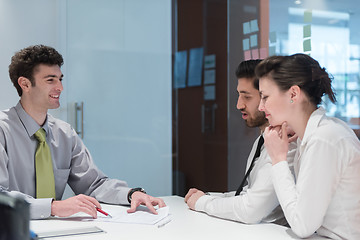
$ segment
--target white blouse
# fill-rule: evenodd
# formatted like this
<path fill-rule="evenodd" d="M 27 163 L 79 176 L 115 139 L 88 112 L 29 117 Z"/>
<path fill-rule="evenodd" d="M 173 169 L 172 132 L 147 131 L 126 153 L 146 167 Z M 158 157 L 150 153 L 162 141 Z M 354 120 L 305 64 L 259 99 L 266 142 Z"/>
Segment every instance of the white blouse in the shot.
<path fill-rule="evenodd" d="M 295 182 L 286 161 L 280 162 L 272 167 L 272 175 L 274 187 L 286 218 L 294 233 L 301 237 L 308 237 L 314 233 L 334 239 L 360 239 L 360 142 L 352 130 L 342 121 L 336 118 L 326 117 L 324 108 L 320 108 L 312 113 L 307 124 L 303 140 L 298 139 L 298 148 L 294 160 Z"/>

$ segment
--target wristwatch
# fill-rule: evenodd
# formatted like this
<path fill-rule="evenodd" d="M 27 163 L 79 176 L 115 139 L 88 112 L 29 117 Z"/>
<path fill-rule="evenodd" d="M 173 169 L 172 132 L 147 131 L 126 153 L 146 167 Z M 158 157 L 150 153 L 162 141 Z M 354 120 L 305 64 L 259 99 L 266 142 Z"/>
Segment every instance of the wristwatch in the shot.
<path fill-rule="evenodd" d="M 146 194 L 146 191 L 142 188 L 139 187 L 135 188 L 130 189 L 130 191 L 128 193 L 127 198 L 129 203 L 131 203 L 132 195 L 133 193 L 139 191 L 145 194 Z"/>

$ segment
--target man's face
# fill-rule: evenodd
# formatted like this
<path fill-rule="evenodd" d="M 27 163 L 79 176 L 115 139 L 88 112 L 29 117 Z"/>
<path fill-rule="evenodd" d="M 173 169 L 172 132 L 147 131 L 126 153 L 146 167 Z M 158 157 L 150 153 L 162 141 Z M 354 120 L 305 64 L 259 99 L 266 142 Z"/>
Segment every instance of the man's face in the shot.
<path fill-rule="evenodd" d="M 237 88 L 238 94 L 237 108 L 242 112 L 242 117 L 245 121 L 248 127 L 260 127 L 267 124 L 267 120 L 266 120 L 264 112 L 259 111 L 258 108 L 260 101 L 260 96 L 259 92 L 253 85 L 253 80 L 248 78 L 239 78 Z"/>
<path fill-rule="evenodd" d="M 30 104 L 39 111 L 45 111 L 45 112 L 49 109 L 57 109 L 60 105 L 59 99 L 62 91 L 63 90 L 62 81 L 63 74 L 62 73 L 59 66 L 55 65 L 47 65 L 41 64 L 35 68 L 33 75 L 34 82 L 34 86 L 31 86 L 26 94 L 27 94 L 27 100 L 30 101 Z"/>

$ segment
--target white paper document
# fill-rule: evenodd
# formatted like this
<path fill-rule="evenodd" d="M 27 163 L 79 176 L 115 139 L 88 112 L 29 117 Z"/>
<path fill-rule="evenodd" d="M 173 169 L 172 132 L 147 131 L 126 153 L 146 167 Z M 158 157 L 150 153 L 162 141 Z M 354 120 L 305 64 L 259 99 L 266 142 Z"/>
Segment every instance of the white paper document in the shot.
<path fill-rule="evenodd" d="M 85 227 L 79 228 L 65 229 L 57 230 L 42 232 L 36 232 L 38 236 L 37 240 L 38 239 L 44 239 L 49 238 L 62 237 L 80 235 L 85 235 L 102 233 L 106 233 L 101 229 L 95 226 L 91 227 Z"/>
<path fill-rule="evenodd" d="M 157 209 L 158 214 L 156 215 L 152 213 L 145 207 L 138 207 L 137 211 L 133 213 L 127 213 L 127 209 L 121 208 L 122 209 L 117 209 L 115 210 L 114 208 L 110 209 L 105 208 L 101 209 L 108 213 L 112 216 L 112 218 L 104 216 L 103 214 L 99 213 L 98 214 L 98 218 L 96 219 L 87 219 L 84 221 L 93 221 L 110 222 L 125 223 L 144 224 L 148 224 L 153 225 L 157 223 L 165 218 L 169 215 L 169 208 L 167 205 L 166 207 L 160 208 Z"/>

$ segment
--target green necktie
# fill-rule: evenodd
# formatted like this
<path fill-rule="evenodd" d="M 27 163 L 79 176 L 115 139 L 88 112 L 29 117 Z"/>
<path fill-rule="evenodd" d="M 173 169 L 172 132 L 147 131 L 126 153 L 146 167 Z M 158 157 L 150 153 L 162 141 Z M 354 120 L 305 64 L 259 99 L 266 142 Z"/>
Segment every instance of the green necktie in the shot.
<path fill-rule="evenodd" d="M 36 139 L 38 140 L 38 144 L 37 149 L 35 155 L 36 179 L 36 198 L 52 198 L 56 199 L 55 189 L 55 185 L 53 169 L 52 161 L 51 156 L 50 149 L 46 141 L 46 134 L 44 129 L 40 128 L 35 134 Z"/>

